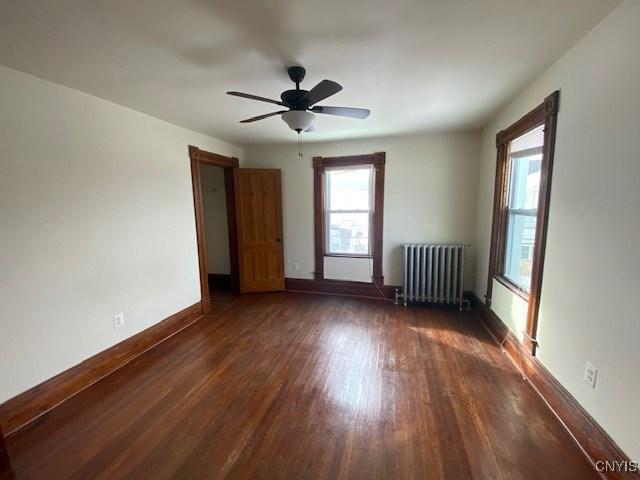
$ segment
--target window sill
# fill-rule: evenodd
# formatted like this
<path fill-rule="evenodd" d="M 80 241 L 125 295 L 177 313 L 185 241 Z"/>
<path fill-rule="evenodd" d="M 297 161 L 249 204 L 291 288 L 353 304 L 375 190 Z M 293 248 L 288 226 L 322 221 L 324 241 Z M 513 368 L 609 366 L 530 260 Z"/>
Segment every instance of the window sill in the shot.
<path fill-rule="evenodd" d="M 347 254 L 329 253 L 325 253 L 324 256 L 325 257 L 347 258 L 371 259 L 372 257 L 371 255 L 367 255 Z"/>
<path fill-rule="evenodd" d="M 507 278 L 503 276 L 494 275 L 494 279 L 500 283 L 503 286 L 521 298 L 528 302 L 529 300 L 529 293 L 525 291 L 520 287 L 515 284 Z"/>

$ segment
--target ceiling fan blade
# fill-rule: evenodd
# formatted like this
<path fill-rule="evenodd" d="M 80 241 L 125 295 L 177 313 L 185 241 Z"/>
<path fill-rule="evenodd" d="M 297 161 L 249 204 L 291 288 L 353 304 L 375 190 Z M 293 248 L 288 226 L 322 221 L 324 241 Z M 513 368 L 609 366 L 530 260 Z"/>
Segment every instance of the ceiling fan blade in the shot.
<path fill-rule="evenodd" d="M 314 113 L 335 115 L 353 118 L 363 119 L 368 117 L 370 114 L 370 110 L 366 109 L 358 108 L 344 107 L 322 106 L 315 106 L 310 110 Z"/>
<path fill-rule="evenodd" d="M 313 105 L 318 102 L 335 94 L 342 90 L 342 86 L 335 82 L 328 80 L 323 80 L 305 94 L 300 101 L 300 103 L 306 102 L 309 106 Z"/>
<path fill-rule="evenodd" d="M 254 95 L 240 92 L 232 91 L 227 92 L 227 94 L 234 96 L 255 100 L 271 103 L 283 106 L 286 106 L 283 102 Z"/>
<path fill-rule="evenodd" d="M 257 116 L 253 117 L 240 121 L 240 123 L 249 123 L 264 119 L 273 116 L 281 114 L 286 112 L 289 110 L 283 110 L 275 112 L 274 112 Z"/>

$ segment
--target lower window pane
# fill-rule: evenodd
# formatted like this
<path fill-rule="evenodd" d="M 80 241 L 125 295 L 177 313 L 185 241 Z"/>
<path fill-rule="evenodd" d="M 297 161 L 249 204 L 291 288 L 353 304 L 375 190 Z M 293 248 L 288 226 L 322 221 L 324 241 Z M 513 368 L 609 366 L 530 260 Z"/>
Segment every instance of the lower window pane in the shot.
<path fill-rule="evenodd" d="M 536 225 L 536 216 L 518 214 L 510 212 L 508 220 L 506 253 L 505 266 L 505 276 L 515 283 L 528 291 L 530 287 L 533 255 Z"/>
<path fill-rule="evenodd" d="M 329 245 L 328 253 L 348 254 L 369 255 L 369 213 L 329 213 Z"/>

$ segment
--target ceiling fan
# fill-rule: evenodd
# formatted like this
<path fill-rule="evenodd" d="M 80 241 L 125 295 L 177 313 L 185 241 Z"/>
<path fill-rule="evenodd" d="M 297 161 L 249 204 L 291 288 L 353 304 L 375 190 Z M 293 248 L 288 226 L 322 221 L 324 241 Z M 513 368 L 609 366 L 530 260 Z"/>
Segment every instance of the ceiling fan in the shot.
<path fill-rule="evenodd" d="M 361 119 L 367 118 L 370 113 L 369 109 L 328 106 L 319 106 L 315 104 L 337 93 L 342 90 L 342 86 L 332 80 L 323 80 L 309 91 L 300 89 L 300 84 L 305 76 L 306 70 L 300 66 L 292 66 L 287 69 L 290 79 L 296 84 L 296 88 L 284 91 L 281 95 L 281 101 L 275 100 L 241 92 L 231 91 L 227 92 L 229 95 L 276 104 L 287 108 L 289 110 L 281 110 L 243 120 L 239 123 L 249 123 L 268 118 L 279 114 L 290 128 L 299 133 L 313 130 L 314 114 L 326 114 Z"/>

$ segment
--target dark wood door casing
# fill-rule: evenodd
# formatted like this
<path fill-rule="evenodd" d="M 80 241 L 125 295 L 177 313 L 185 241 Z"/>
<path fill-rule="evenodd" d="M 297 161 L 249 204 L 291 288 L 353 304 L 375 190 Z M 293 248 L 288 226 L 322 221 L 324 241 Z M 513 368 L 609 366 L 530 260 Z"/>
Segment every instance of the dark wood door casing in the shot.
<path fill-rule="evenodd" d="M 205 225 L 201 183 L 201 165 L 206 164 L 224 168 L 225 189 L 229 242 L 231 287 L 238 289 L 238 267 L 237 234 L 233 171 L 239 167 L 239 160 L 234 157 L 229 157 L 202 150 L 194 146 L 189 146 L 189 152 L 191 168 L 198 255 L 201 296 L 204 312 L 208 314 L 211 310 L 211 302 L 208 279 Z"/>

